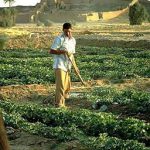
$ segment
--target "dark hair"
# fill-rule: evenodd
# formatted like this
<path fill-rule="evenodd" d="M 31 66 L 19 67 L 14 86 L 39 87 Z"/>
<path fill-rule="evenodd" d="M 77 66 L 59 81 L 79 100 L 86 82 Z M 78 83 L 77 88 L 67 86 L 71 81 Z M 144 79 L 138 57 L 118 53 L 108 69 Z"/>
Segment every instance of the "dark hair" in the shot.
<path fill-rule="evenodd" d="M 72 27 L 73 26 L 69 23 L 64 23 L 63 25 L 63 29 L 71 29 Z"/>

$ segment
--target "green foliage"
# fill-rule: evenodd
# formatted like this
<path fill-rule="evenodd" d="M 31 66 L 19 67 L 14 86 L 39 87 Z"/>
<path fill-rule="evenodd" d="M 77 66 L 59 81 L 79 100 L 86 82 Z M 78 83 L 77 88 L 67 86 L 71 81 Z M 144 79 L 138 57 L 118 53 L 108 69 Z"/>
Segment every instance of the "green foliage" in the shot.
<path fill-rule="evenodd" d="M 143 144 L 136 142 L 138 141 L 130 140 L 121 140 L 117 138 L 113 137 L 110 137 L 106 134 L 108 133 L 103 133 L 105 134 L 100 134 L 98 138 L 92 137 L 87 138 L 86 140 L 82 139 L 81 138 L 81 143 L 84 143 L 86 146 L 90 148 L 90 150 L 149 150 L 149 148 L 143 147 Z"/>
<path fill-rule="evenodd" d="M 90 80 L 105 79 L 110 81 L 108 82 L 122 82 L 127 79 L 131 79 L 143 77 L 150 77 L 149 64 L 150 52 L 148 49 L 134 48 L 120 48 L 114 47 L 110 48 L 98 47 L 91 47 L 85 46 L 87 47 L 77 47 L 77 51 L 76 58 L 77 64 L 80 70 L 81 75 L 84 80 Z M 52 66 L 53 60 L 52 55 L 48 54 L 48 50 L 28 49 L 15 49 L 11 50 L 4 50 L 0 51 L 1 58 L 0 63 L 0 85 L 21 84 L 44 83 L 54 83 L 54 76 Z M 79 80 L 72 70 L 72 81 L 79 81 Z"/>
<path fill-rule="evenodd" d="M 17 11 L 15 8 L 9 8 L 11 13 L 11 15 L 12 25 L 10 26 L 15 26 L 16 21 L 16 17 Z"/>
<path fill-rule="evenodd" d="M 130 111 L 136 113 L 136 112 L 149 113 L 150 111 L 150 94 L 148 92 L 140 91 L 132 89 L 127 89 L 119 91 L 116 90 L 116 89 L 109 87 L 99 87 L 99 88 L 92 89 L 94 90 L 89 94 L 86 94 L 87 99 L 93 102 L 94 103 L 93 107 L 96 109 L 98 109 L 103 105 L 110 105 L 114 103 L 118 103 L 118 105 L 126 105 L 129 109 Z"/>
<path fill-rule="evenodd" d="M 109 136 L 114 136 L 123 139 L 127 140 L 128 139 L 132 139 L 142 141 L 147 137 L 150 136 L 150 124 L 140 120 L 132 118 L 123 119 L 119 119 L 114 115 L 110 113 L 103 113 L 105 112 L 97 113 L 86 110 L 74 110 L 76 111 L 66 109 L 48 108 L 44 108 L 40 106 L 36 105 L 17 105 L 9 102 L 3 101 L 0 102 L 0 107 L 4 109 L 8 114 L 11 114 L 16 113 L 20 115 L 21 120 L 25 120 L 31 123 L 36 123 L 40 122 L 46 126 L 55 127 L 69 127 L 74 126 L 80 131 L 86 135 L 89 136 L 93 136 L 98 137 L 100 133 L 108 133 Z M 19 123 L 15 121 L 11 121 L 13 122 L 8 124 L 9 125 L 10 124 L 16 127 L 20 127 Z M 16 118 L 17 117 L 19 115 L 15 115 Z"/>
<path fill-rule="evenodd" d="M 10 27 L 15 25 L 15 20 L 16 10 L 13 8 L 4 8 L 0 10 L 1 19 L 0 22 L 0 26 L 3 27 Z"/>
<path fill-rule="evenodd" d="M 49 138 L 56 138 L 62 142 L 63 141 L 77 140 L 91 150 L 100 150 L 98 149 L 105 150 L 121 150 L 125 149 L 132 150 L 149 150 L 144 144 L 134 140 L 123 140 L 115 137 L 111 137 L 106 133 L 99 134 L 99 136 L 97 137 L 91 137 L 84 134 L 81 130 L 76 127 L 76 125 L 72 125 L 63 127 L 59 126 L 54 127 L 48 126 L 44 124 L 39 122 L 33 123 L 28 122 L 24 119 L 21 116 L 21 115 L 14 113 L 10 114 L 3 112 L 4 116 L 5 124 L 16 128 L 19 128 L 27 132 L 41 136 Z"/>
<path fill-rule="evenodd" d="M 11 7 L 11 5 L 14 1 L 15 3 L 15 0 L 4 0 L 5 3 L 9 3 L 9 7 Z"/>
<path fill-rule="evenodd" d="M 108 149 L 114 150 L 118 149 L 119 150 L 125 149 L 140 150 L 149 150 L 144 144 L 132 139 L 140 140 L 145 138 L 149 136 L 150 126 L 149 124 L 144 122 L 137 119 L 130 118 L 124 119 L 119 119 L 115 116 L 111 114 L 105 113 L 96 113 L 85 110 L 79 110 L 75 111 L 66 109 L 60 109 L 47 107 L 43 107 L 36 105 L 18 105 L 5 101 L 0 101 L 0 106 L 3 110 L 4 120 L 6 125 L 23 130 L 30 133 L 49 138 L 56 138 L 61 141 L 77 140 L 92 150 L 96 150 L 100 149 L 105 150 L 110 150 Z"/>
<path fill-rule="evenodd" d="M 138 2 L 136 3 L 132 6 L 130 6 L 129 11 L 129 17 L 130 25 L 142 25 L 143 22 L 148 19 L 149 15 L 145 7 L 139 3 Z"/>
<path fill-rule="evenodd" d="M 0 35 L 0 49 L 4 49 L 4 47 L 7 41 L 8 41 L 8 37 L 5 35 Z"/>

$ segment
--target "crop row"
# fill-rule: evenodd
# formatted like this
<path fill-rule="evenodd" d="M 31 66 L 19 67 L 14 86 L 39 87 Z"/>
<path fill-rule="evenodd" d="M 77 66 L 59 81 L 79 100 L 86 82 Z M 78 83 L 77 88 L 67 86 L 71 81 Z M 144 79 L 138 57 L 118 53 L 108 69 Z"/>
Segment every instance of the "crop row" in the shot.
<path fill-rule="evenodd" d="M 120 138 L 126 140 L 128 139 L 133 140 L 137 140 L 141 142 L 145 142 L 150 135 L 150 124 L 140 120 L 132 118 L 120 119 L 116 116 L 110 113 L 103 113 L 105 112 L 97 113 L 86 110 L 75 110 L 75 111 L 67 109 L 47 108 L 42 108 L 41 106 L 35 105 L 17 105 L 13 103 L 2 101 L 0 103 L 0 107 L 4 109 L 7 113 L 16 113 L 20 114 L 23 118 L 30 122 L 40 122 L 44 124 L 52 127 L 61 126 L 61 127 L 68 126 L 73 124 L 74 125 L 81 130 L 87 135 L 92 136 L 97 136 L 101 133 L 108 133 L 109 136 L 112 136 Z"/>
<path fill-rule="evenodd" d="M 5 123 L 7 125 L 17 128 L 19 128 L 27 132 L 49 138 L 55 138 L 61 141 L 76 140 L 77 140 L 91 150 L 99 150 L 97 149 L 106 150 L 110 150 L 108 149 L 115 150 L 129 149 L 134 150 L 149 150 L 149 148 L 144 145 L 145 144 L 140 143 L 135 140 L 124 140 L 114 137 L 110 137 L 106 134 L 108 133 L 99 134 L 99 136 L 98 137 L 94 137 L 86 136 L 81 130 L 76 127 L 76 125 L 71 125 L 67 127 L 59 127 L 61 126 L 55 127 L 51 127 L 46 125 L 39 122 L 33 123 L 28 122 L 24 119 L 18 114 L 10 114 L 8 115 L 7 113 L 3 112 Z"/>
<path fill-rule="evenodd" d="M 78 47 L 77 50 L 76 60 L 82 76 L 84 80 L 94 80 L 102 78 L 110 80 L 116 82 L 121 82 L 125 79 L 135 78 L 140 77 L 150 77 L 150 67 L 149 69 L 150 61 L 150 51 L 141 49 L 131 49 L 111 48 L 105 49 L 107 48 L 89 47 Z M 54 73 L 52 67 L 53 58 L 48 52 L 48 50 L 17 49 L 15 50 L 4 50 L 0 51 L 0 85 L 21 84 L 44 83 L 54 83 Z M 72 72 L 72 81 L 79 81 L 76 76 Z"/>
<path fill-rule="evenodd" d="M 115 88 L 109 87 L 96 87 L 98 88 L 94 88 L 90 93 L 86 94 L 85 95 L 87 99 L 91 101 L 95 104 L 95 108 L 98 109 L 100 106 L 105 105 L 110 105 L 114 103 L 117 103 L 121 105 L 125 105 L 129 107 L 127 108 L 130 108 L 130 111 L 135 112 L 150 113 L 150 93 L 148 92 L 141 91 L 133 89 L 117 90 Z"/>

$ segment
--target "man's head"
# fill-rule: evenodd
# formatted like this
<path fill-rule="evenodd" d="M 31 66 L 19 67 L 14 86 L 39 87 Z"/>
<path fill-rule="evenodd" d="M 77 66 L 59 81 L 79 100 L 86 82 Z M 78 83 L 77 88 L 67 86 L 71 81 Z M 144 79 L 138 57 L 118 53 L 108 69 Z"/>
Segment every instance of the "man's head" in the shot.
<path fill-rule="evenodd" d="M 72 25 L 69 23 L 64 23 L 63 26 L 63 31 L 65 35 L 66 36 L 70 38 L 72 35 L 71 36 Z"/>

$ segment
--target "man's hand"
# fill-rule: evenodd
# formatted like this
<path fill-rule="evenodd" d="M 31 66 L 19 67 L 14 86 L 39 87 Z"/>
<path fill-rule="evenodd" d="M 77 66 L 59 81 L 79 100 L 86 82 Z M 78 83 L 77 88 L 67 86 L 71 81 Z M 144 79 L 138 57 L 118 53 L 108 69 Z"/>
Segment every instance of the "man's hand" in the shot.
<path fill-rule="evenodd" d="M 73 54 L 71 53 L 66 50 L 64 50 L 66 55 L 69 57 Z"/>

